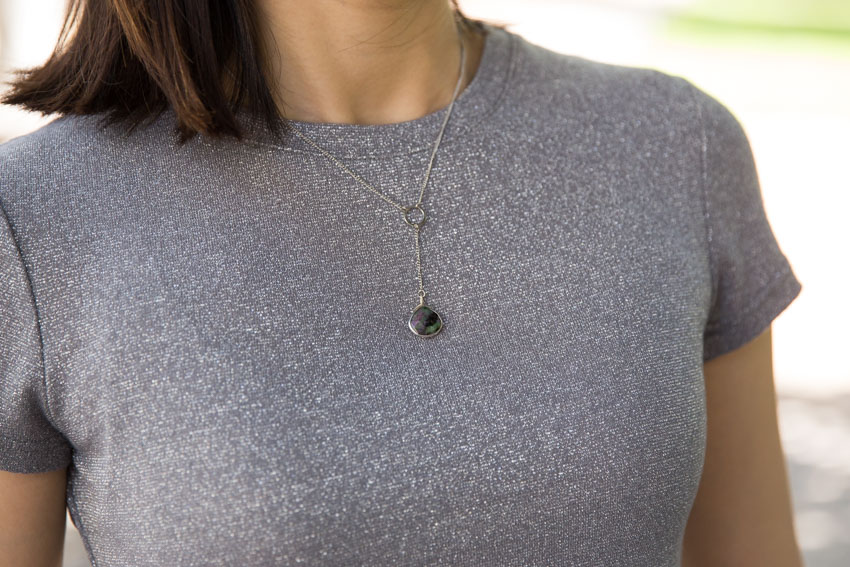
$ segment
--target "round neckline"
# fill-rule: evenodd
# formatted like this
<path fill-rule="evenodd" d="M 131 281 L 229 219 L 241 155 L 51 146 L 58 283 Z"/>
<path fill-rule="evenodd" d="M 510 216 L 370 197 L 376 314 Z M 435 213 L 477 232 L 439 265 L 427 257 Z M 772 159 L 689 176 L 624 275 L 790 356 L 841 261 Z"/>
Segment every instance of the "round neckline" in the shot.
<path fill-rule="evenodd" d="M 408 121 L 380 124 L 357 124 L 290 121 L 294 126 L 336 157 L 352 159 L 394 155 L 405 155 L 431 149 L 445 117 L 446 105 L 438 110 Z M 457 98 L 444 134 L 443 145 L 449 145 L 453 132 L 461 134 L 494 110 L 506 87 L 515 55 L 515 35 L 504 29 L 481 21 L 485 33 L 482 53 L 476 73 Z M 283 133 L 283 146 L 259 118 L 244 114 L 245 140 L 290 151 L 323 155 L 294 133 Z"/>

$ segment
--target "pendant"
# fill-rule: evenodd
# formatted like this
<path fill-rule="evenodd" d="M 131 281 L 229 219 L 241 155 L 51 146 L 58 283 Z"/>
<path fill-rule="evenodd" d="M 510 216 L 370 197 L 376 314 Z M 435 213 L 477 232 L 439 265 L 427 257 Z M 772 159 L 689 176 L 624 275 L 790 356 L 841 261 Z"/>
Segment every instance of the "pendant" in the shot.
<path fill-rule="evenodd" d="M 441 316 L 424 303 L 424 297 L 420 295 L 420 303 L 414 310 L 409 319 L 409 327 L 414 334 L 424 337 L 430 337 L 439 333 L 442 328 L 443 324 Z"/>

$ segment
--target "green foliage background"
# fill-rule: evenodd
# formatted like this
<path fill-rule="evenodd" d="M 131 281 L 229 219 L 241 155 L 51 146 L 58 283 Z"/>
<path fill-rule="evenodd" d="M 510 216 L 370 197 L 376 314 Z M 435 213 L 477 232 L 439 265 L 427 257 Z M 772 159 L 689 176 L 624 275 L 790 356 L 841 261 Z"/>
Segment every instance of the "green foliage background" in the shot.
<path fill-rule="evenodd" d="M 682 15 L 690 18 L 729 24 L 829 32 L 845 32 L 850 34 L 850 0 L 697 0 L 682 11 Z"/>
<path fill-rule="evenodd" d="M 850 57 L 850 0 L 696 0 L 679 9 L 667 20 L 663 32 L 672 38 L 715 45 L 724 44 L 739 47 L 766 48 L 793 52 L 815 52 L 840 57 Z"/>

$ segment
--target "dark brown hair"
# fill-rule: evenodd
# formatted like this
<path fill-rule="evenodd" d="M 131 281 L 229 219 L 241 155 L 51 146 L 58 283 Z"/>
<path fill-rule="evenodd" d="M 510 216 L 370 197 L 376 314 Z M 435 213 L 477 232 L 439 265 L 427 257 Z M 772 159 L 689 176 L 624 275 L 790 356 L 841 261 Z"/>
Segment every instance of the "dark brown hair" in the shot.
<path fill-rule="evenodd" d="M 42 66 L 18 71 L 9 91 L 0 102 L 47 114 L 103 114 L 107 122 L 126 121 L 129 130 L 170 108 L 174 110 L 181 143 L 200 132 L 212 136 L 243 136 L 236 118 L 237 110 L 244 109 L 261 117 L 275 134 L 279 134 L 282 124 L 261 63 L 261 49 L 252 0 L 70 0 L 67 14 L 54 51 Z M 456 0 L 451 1 L 463 24 L 479 27 L 481 22 L 466 17 L 460 11 Z"/>

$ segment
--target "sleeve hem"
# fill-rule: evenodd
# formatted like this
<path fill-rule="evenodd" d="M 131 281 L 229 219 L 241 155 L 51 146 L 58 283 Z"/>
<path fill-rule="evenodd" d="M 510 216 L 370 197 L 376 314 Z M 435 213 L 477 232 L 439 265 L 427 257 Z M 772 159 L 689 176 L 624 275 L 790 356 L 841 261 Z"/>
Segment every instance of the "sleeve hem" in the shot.
<path fill-rule="evenodd" d="M 716 332 L 708 327 L 704 335 L 704 343 L 703 362 L 727 353 L 740 347 L 754 339 L 764 331 L 778 315 L 782 313 L 799 294 L 802 288 L 800 281 L 796 278 L 789 266 L 777 276 L 758 300 L 747 309 L 738 314 L 735 319 L 724 324 L 722 328 L 715 326 Z"/>
<path fill-rule="evenodd" d="M 19 473 L 35 473 L 46 472 L 66 467 L 72 462 L 72 450 L 68 444 L 54 439 L 30 440 L 17 440 L 0 434 L 0 470 Z"/>

